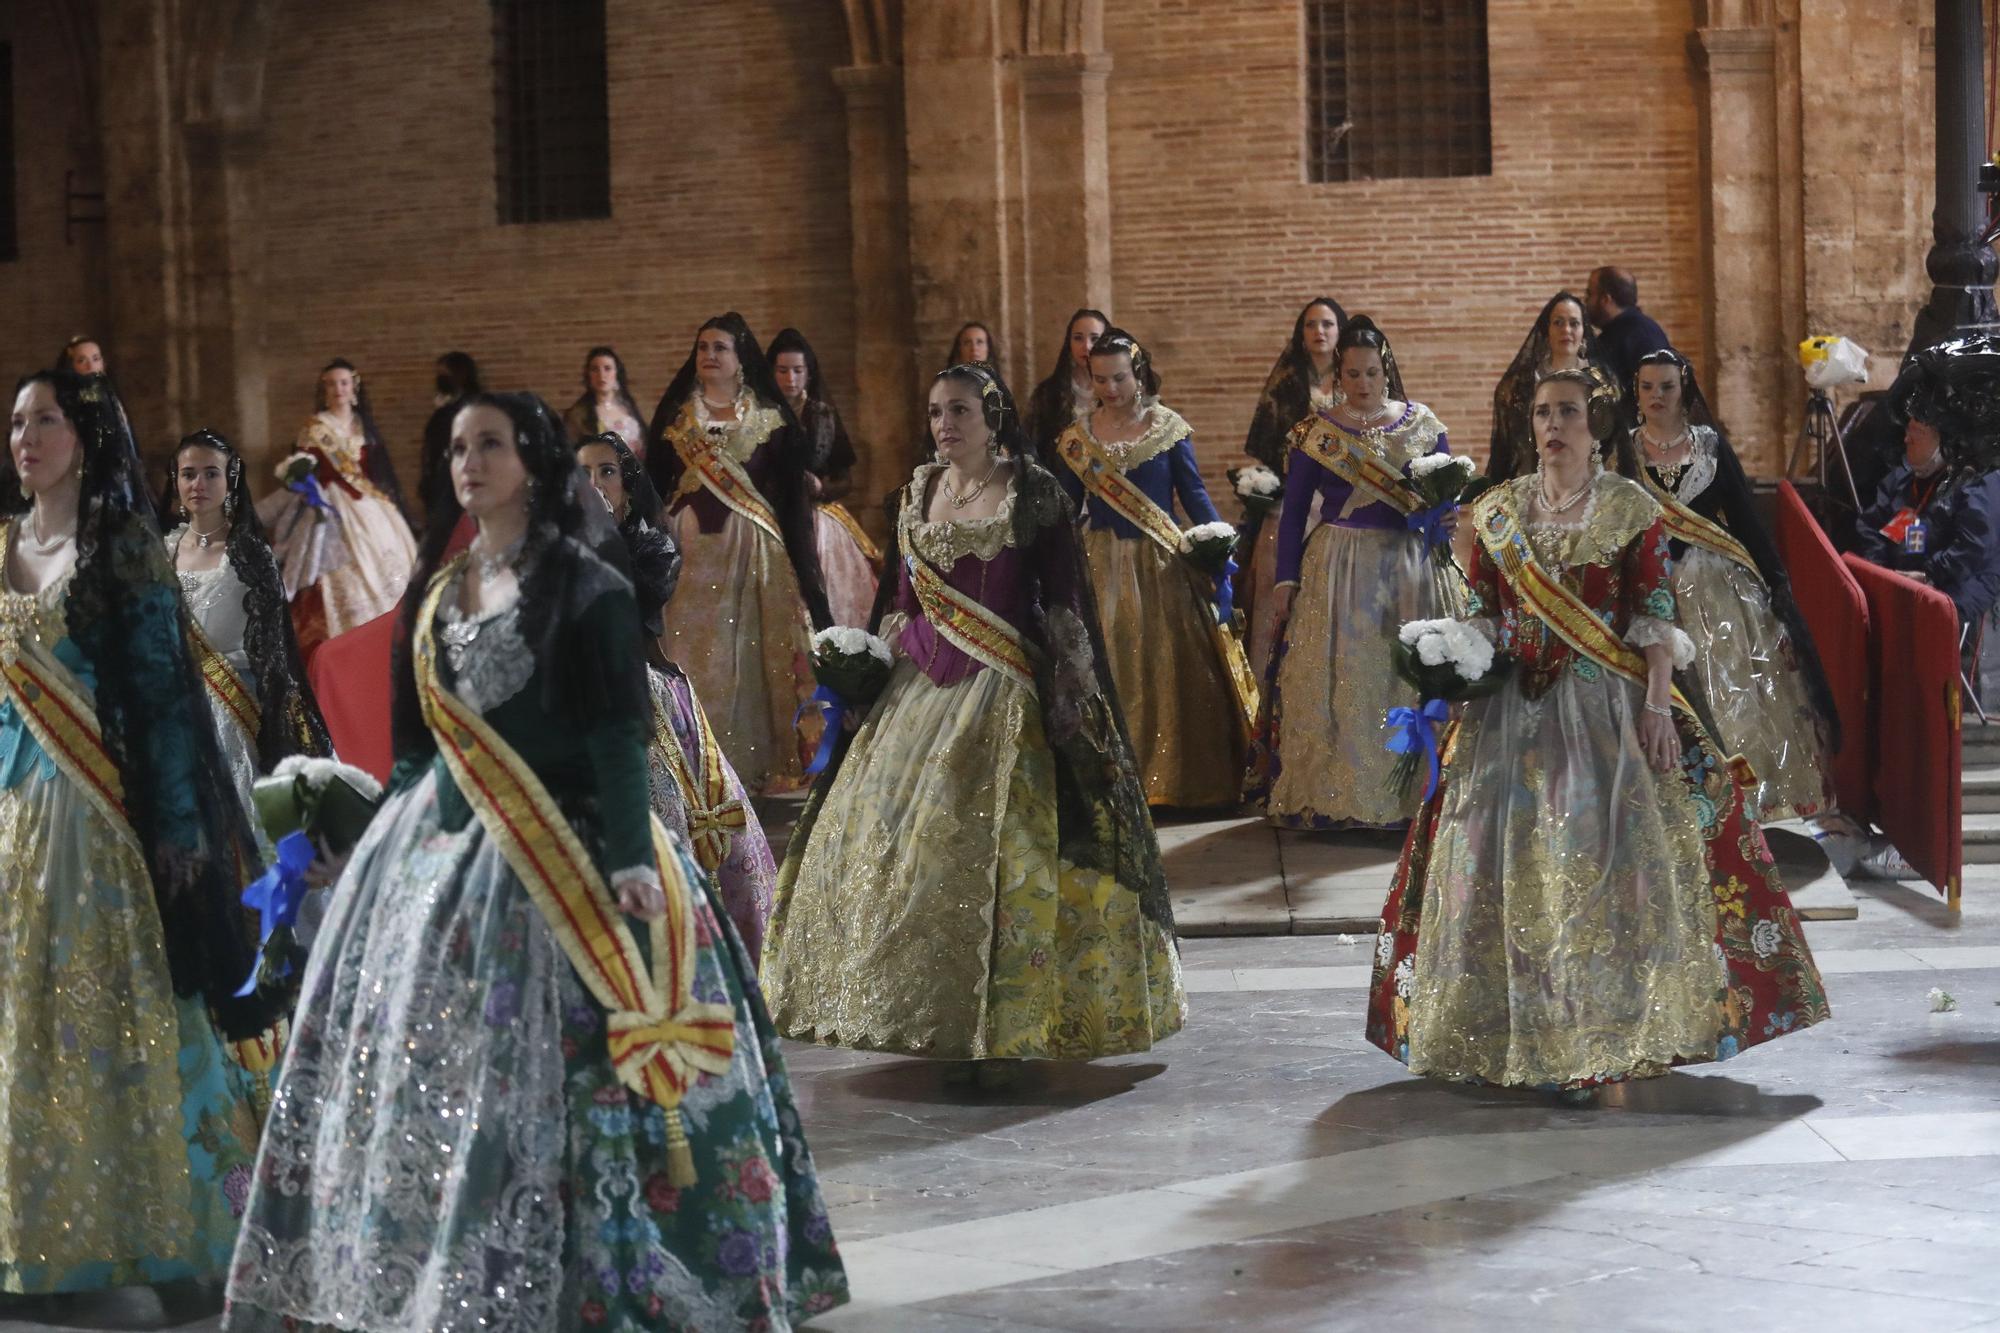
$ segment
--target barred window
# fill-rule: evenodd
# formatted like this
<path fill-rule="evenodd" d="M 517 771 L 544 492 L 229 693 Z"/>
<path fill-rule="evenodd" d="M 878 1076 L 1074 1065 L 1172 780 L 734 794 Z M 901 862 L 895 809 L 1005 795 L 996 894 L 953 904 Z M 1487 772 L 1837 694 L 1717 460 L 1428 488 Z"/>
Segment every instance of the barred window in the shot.
<path fill-rule="evenodd" d="M 1491 174 L 1491 147 L 1486 0 L 1306 0 L 1307 170 L 1311 182 Z"/>
<path fill-rule="evenodd" d="M 605 218 L 611 216 L 605 0 L 493 0 L 496 189 L 498 217 L 502 224 Z"/>
<path fill-rule="evenodd" d="M 16 175 L 17 171 L 14 105 L 14 67 L 11 41 L 0 42 L 0 263 L 19 260 Z"/>

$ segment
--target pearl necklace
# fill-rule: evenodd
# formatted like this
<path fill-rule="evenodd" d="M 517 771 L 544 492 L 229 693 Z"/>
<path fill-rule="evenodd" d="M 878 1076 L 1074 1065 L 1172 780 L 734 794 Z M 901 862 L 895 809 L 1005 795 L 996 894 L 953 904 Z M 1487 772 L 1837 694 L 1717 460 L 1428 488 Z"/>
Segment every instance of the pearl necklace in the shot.
<path fill-rule="evenodd" d="M 1573 508 L 1591 491 L 1595 476 L 1588 478 L 1569 498 L 1558 504 L 1550 498 L 1548 490 L 1548 473 L 1544 471 L 1539 473 L 1537 485 L 1539 499 L 1545 514 L 1551 517 L 1562 514 Z"/>
<path fill-rule="evenodd" d="M 197 538 L 198 549 L 206 550 L 210 547 L 214 538 L 226 530 L 227 522 L 208 532 L 203 532 L 190 521 L 187 529 Z"/>
<path fill-rule="evenodd" d="M 956 509 L 963 509 L 972 503 L 981 495 L 996 473 L 1000 460 L 996 452 L 986 476 L 968 491 L 961 493 L 952 487 L 949 468 L 940 479 L 941 486 L 949 503 Z"/>

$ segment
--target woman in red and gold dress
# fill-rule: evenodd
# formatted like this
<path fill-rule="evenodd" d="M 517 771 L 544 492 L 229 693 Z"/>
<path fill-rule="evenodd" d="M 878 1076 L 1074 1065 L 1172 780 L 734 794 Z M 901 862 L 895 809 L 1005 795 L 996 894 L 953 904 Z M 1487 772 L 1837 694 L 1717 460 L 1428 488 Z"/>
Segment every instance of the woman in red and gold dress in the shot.
<path fill-rule="evenodd" d="M 1676 1065 L 1717 1060 L 1828 1017 L 1824 988 L 1757 823 L 1746 812 L 1740 769 L 1722 759 L 1671 678 L 1694 654 L 1676 619 L 1668 541 L 1660 506 L 1639 483 L 1602 470 L 1595 443 L 1617 434 L 1616 401 L 1586 370 L 1550 372 L 1535 389 L 1531 418 L 1541 466 L 1485 494 L 1472 508 L 1477 541 L 1465 618 L 1516 666 L 1495 692 L 1469 703 L 1444 747 L 1442 779 L 1409 833 L 1379 933 L 1366 1034 L 1415 1072 L 1440 1079 L 1559 1089 L 1565 1101 L 1588 1102 L 1600 1084 L 1661 1074 Z"/>

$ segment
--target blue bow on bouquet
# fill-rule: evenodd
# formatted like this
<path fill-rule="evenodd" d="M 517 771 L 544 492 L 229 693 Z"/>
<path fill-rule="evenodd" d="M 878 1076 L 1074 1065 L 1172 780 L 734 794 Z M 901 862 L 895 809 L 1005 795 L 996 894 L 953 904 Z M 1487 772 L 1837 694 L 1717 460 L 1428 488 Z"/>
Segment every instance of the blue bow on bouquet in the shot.
<path fill-rule="evenodd" d="M 268 870 L 244 889 L 241 896 L 243 904 L 260 912 L 261 926 L 257 962 L 250 976 L 236 993 L 239 998 L 255 994 L 266 968 L 266 953 L 275 932 L 281 929 L 289 931 L 296 921 L 307 887 L 304 876 L 317 854 L 309 837 L 302 831 L 294 831 L 275 843 L 275 861 Z M 291 969 L 289 961 L 285 960 L 278 976 L 287 975 Z"/>
<path fill-rule="evenodd" d="M 1447 721 L 1449 714 L 1449 703 L 1441 698 L 1427 700 L 1420 710 L 1404 706 L 1393 707 L 1386 713 L 1385 726 L 1393 732 L 1384 746 L 1390 752 L 1407 756 L 1421 754 L 1428 763 L 1429 775 L 1423 799 L 1428 802 L 1439 782 L 1441 764 L 1437 743 L 1436 728 Z"/>
<path fill-rule="evenodd" d="M 828 766 L 843 730 L 849 705 L 843 697 L 829 686 L 820 685 L 805 703 L 795 711 L 794 726 L 810 709 L 821 708 L 824 728 L 821 741 L 814 756 L 803 772 L 807 777 L 815 777 Z"/>
<path fill-rule="evenodd" d="M 1233 581 L 1239 571 L 1238 563 L 1232 557 L 1226 560 L 1222 570 L 1216 577 L 1216 593 L 1215 604 L 1218 623 L 1226 627 L 1233 622 Z"/>
<path fill-rule="evenodd" d="M 1425 552 L 1427 556 L 1432 547 L 1445 543 L 1448 539 L 1443 526 L 1446 518 L 1457 510 L 1458 504 L 1451 499 L 1432 507 L 1406 516 L 1406 525 L 1409 530 L 1421 534 L 1425 542 Z"/>
<path fill-rule="evenodd" d="M 331 507 L 325 498 L 316 477 L 309 475 L 299 481 L 289 484 L 288 489 L 301 495 L 309 507 L 328 513 L 332 512 Z"/>

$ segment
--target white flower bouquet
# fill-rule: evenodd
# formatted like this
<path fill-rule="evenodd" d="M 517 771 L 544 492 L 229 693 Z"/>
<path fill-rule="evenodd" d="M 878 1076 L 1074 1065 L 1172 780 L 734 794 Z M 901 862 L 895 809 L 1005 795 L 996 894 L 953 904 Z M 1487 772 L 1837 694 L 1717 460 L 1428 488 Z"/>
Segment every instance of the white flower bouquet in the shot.
<path fill-rule="evenodd" d="M 278 480 L 286 487 L 294 487 L 316 472 L 318 464 L 317 459 L 310 454 L 302 452 L 294 452 L 281 461 L 275 470 Z"/>
<path fill-rule="evenodd" d="M 1385 718 L 1385 726 L 1392 733 L 1386 747 L 1400 756 L 1390 778 L 1390 788 L 1400 798 L 1408 795 L 1420 767 L 1428 764 L 1431 776 L 1425 799 L 1435 787 L 1439 763 L 1436 730 L 1448 717 L 1449 705 L 1494 693 L 1513 666 L 1512 657 L 1497 653 L 1485 636 L 1466 622 L 1448 618 L 1405 622 L 1391 651 L 1396 674 L 1418 691 L 1422 701 L 1420 708 L 1392 707 Z"/>
<path fill-rule="evenodd" d="M 888 683 L 893 665 L 893 654 L 884 640 L 857 627 L 838 626 L 816 632 L 811 641 L 812 663 L 816 680 L 826 690 L 837 696 L 841 704 L 848 707 L 867 707 Z"/>
<path fill-rule="evenodd" d="M 1268 516 L 1281 506 L 1284 493 L 1283 480 L 1277 473 L 1261 464 L 1227 470 L 1227 478 L 1243 506 L 1246 520 Z"/>
<path fill-rule="evenodd" d="M 295 755 L 280 762 L 269 776 L 256 780 L 251 793 L 254 812 L 274 847 L 274 863 L 242 892 L 243 903 L 260 914 L 261 936 L 257 967 L 238 994 L 248 995 L 261 987 L 272 987 L 303 965 L 306 951 L 297 936 L 298 915 L 307 893 L 306 871 L 319 857 L 342 858 L 359 842 L 381 802 L 382 786 L 371 774 L 333 759 Z"/>
<path fill-rule="evenodd" d="M 1216 577 L 1224 574 L 1238 543 L 1237 528 L 1226 522 L 1217 521 L 1200 524 L 1183 531 L 1180 538 L 1180 552 L 1207 575 Z"/>

